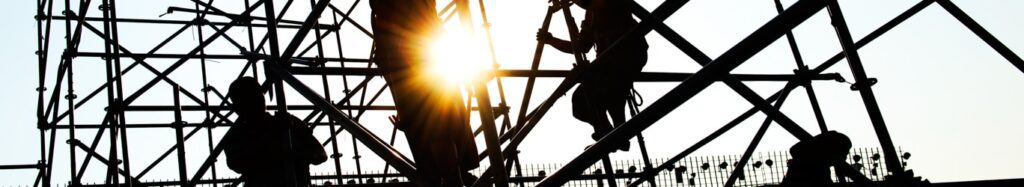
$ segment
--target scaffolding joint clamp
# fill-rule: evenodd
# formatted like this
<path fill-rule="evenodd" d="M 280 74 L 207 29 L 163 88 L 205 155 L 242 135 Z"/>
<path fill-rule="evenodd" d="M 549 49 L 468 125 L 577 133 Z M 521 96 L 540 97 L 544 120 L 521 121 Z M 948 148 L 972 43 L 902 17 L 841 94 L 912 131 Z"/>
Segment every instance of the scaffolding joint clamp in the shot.
<path fill-rule="evenodd" d="M 799 85 L 804 85 L 802 86 L 810 85 L 812 79 L 816 74 L 809 70 L 805 66 L 804 68 L 796 69 L 793 70 L 795 77 L 793 81 Z"/>
<path fill-rule="evenodd" d="M 46 130 L 52 128 L 47 122 L 43 121 L 41 121 L 41 120 L 37 122 L 37 128 L 42 130 Z"/>
<path fill-rule="evenodd" d="M 118 99 L 115 99 L 111 105 L 103 109 L 109 112 L 115 113 L 119 113 L 123 111 L 123 109 L 127 106 L 124 106 L 122 100 Z"/>
<path fill-rule="evenodd" d="M 230 15 L 226 17 L 229 17 L 232 21 L 232 22 L 240 24 L 251 24 L 251 23 L 254 19 L 253 17 L 249 16 L 242 16 Z"/>
<path fill-rule="evenodd" d="M 203 122 L 201 122 L 199 126 L 202 127 L 212 128 L 216 127 L 216 124 L 211 120 L 213 119 L 208 118 L 206 119 L 204 119 Z"/>
<path fill-rule="evenodd" d="M 204 18 L 196 18 L 193 20 L 196 24 L 197 25 L 201 26 L 210 24 L 209 20 L 208 20 Z"/>
<path fill-rule="evenodd" d="M 184 126 L 188 124 L 188 122 L 184 121 L 174 121 L 176 122 L 172 122 L 171 125 L 172 125 L 171 128 L 175 128 L 175 129 L 179 128 L 183 128 Z"/>
<path fill-rule="evenodd" d="M 865 80 L 859 81 L 855 83 L 853 83 L 850 87 L 851 90 L 859 90 L 865 88 L 869 88 L 877 83 L 879 81 L 875 78 L 868 78 Z"/>

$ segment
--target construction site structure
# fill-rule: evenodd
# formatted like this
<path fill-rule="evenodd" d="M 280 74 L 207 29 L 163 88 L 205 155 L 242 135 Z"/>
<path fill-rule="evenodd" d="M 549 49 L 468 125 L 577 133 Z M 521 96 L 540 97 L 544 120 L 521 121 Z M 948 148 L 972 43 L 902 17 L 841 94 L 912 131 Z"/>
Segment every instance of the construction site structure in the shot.
<path fill-rule="evenodd" d="M 309 0 L 303 1 L 246 0 L 232 4 L 201 0 L 165 5 L 167 15 L 189 14 L 192 19 L 162 18 L 151 19 L 118 17 L 118 0 L 38 0 L 37 15 L 38 96 L 39 162 L 32 164 L 0 166 L 0 169 L 38 169 L 35 186 L 73 185 L 184 186 L 237 184 L 242 180 L 218 164 L 224 146 L 217 140 L 234 121 L 225 87 L 210 86 L 245 76 L 257 77 L 275 103 L 268 109 L 297 115 L 313 128 L 329 128 L 329 135 L 316 134 L 330 155 L 334 173 L 314 175 L 315 184 L 417 183 L 416 164 L 394 146 L 396 131 L 381 135 L 368 129 L 360 118 L 366 113 L 395 110 L 394 106 L 375 104 L 390 99 L 382 96 L 387 87 L 373 63 L 372 32 L 367 22 L 357 22 L 355 9 L 368 1 Z M 539 70 L 544 45 L 538 43 L 530 69 L 499 69 L 491 33 L 485 1 L 456 0 L 439 2 L 438 14 L 445 22 L 457 19 L 461 25 L 483 25 L 481 34 L 488 40 L 493 76 L 487 81 L 466 85 L 470 106 L 481 122 L 474 134 L 482 134 L 481 163 L 486 158 L 475 185 L 507 186 L 512 185 L 561 186 L 585 180 L 586 184 L 629 185 L 672 186 L 689 177 L 665 179 L 687 165 L 693 170 L 702 165 L 723 163 L 721 176 L 696 180 L 717 180 L 705 184 L 717 186 L 776 184 L 778 177 L 757 183 L 745 176 L 764 163 L 764 154 L 754 154 L 769 125 L 775 123 L 800 140 L 808 140 L 814 135 L 778 110 L 794 89 L 806 88 L 820 132 L 828 131 L 811 82 L 816 81 L 850 81 L 852 90 L 859 92 L 880 147 L 873 161 L 885 168 L 873 175 L 853 161 L 835 168 L 837 182 L 863 183 L 885 179 L 877 176 L 906 176 L 902 155 L 894 145 L 872 89 L 877 80 L 865 73 L 858 50 L 929 6 L 940 6 L 1019 70 L 1024 71 L 1024 61 L 950 0 L 922 0 L 857 41 L 852 37 L 838 0 L 799 0 L 787 7 L 775 0 L 778 14 L 714 60 L 663 22 L 690 1 L 686 0 L 664 0 L 652 11 L 629 0 L 630 10 L 641 22 L 622 38 L 648 35 L 655 32 L 703 67 L 697 72 L 643 72 L 637 81 L 678 82 L 677 86 L 642 109 L 630 104 L 632 116 L 568 163 L 542 171 L 522 167 L 517 158 L 520 145 L 559 99 L 577 84 L 590 61 L 580 50 L 573 54 L 577 68 L 570 70 Z M 722 82 L 754 106 L 672 158 L 656 159 L 649 158 L 641 132 L 715 82 Z M 791 30 L 821 11 L 827 11 L 842 50 L 818 66 L 809 68 L 803 61 Z M 701 162 L 689 156 L 758 112 L 768 116 L 741 155 Z M 773 42 L 785 37 L 796 60 L 794 74 L 733 74 L 729 73 Z M 353 147 L 363 146 L 386 162 L 381 173 L 368 173 L 370 166 L 355 164 L 356 173 L 344 172 L 339 146 L 343 134 L 351 135 Z M 541 30 L 547 32 L 554 14 L 561 14 L 574 43 L 578 38 L 577 21 L 572 17 L 570 0 L 550 0 Z M 147 36 L 154 48 L 125 47 L 122 35 L 147 29 L 124 31 L 126 24 L 156 30 L 174 28 L 168 37 Z M 606 156 L 615 149 L 616 143 L 637 137 L 642 155 L 635 164 L 615 164 Z M 538 77 L 562 78 L 560 84 L 538 104 L 530 104 Z M 526 78 L 522 103 L 507 103 L 502 79 Z M 764 99 L 743 82 L 748 81 L 786 82 L 785 87 Z M 145 129 L 175 135 L 171 146 L 155 144 L 143 137 L 128 138 L 130 134 Z M 847 80 L 835 73 L 824 72 L 844 60 L 853 75 Z M 84 89 L 74 83 L 83 78 L 103 81 L 99 87 Z M 54 167 L 54 152 L 68 153 L 67 167 Z M 165 148 L 159 152 L 129 150 L 129 144 Z M 172 181 L 164 181 L 168 176 L 149 176 L 157 170 L 178 174 Z M 70 181 L 53 181 L 54 172 L 70 173 Z M 307 15 L 300 20 L 283 19 L 286 11 Z M 204 150 L 204 158 L 186 157 L 186 150 Z M 155 167 L 166 160 L 176 160 L 177 167 Z M 190 46 L 183 52 L 161 52 L 170 47 Z M 354 49 L 352 41 L 365 41 L 362 48 Z M 776 167 L 782 167 L 785 161 L 775 158 Z M 354 148 L 356 163 L 362 155 Z M 356 34 L 346 34 L 344 29 L 354 29 Z M 153 88 L 168 86 L 169 92 Z"/>

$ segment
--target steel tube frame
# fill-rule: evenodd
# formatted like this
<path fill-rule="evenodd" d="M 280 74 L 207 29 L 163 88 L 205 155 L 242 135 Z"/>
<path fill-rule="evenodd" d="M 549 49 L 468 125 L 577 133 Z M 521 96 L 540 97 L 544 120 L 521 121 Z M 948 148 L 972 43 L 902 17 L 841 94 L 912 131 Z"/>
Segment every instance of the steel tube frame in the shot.
<path fill-rule="evenodd" d="M 172 85 L 174 85 L 173 82 L 172 83 L 171 81 Z M 165 79 L 167 78 L 163 79 L 163 80 L 167 80 Z M 70 32 L 69 32 L 67 33 L 72 33 Z M 81 25 L 81 20 L 80 23 Z M 113 20 L 112 18 L 111 20 Z M 118 47 L 120 47 L 119 45 Z M 200 57 L 202 57 L 201 55 Z M 145 66 L 147 66 L 146 64 Z M 168 79 L 167 81 L 169 81 Z M 108 88 L 110 88 L 109 86 Z M 79 104 L 81 104 L 80 102 Z M 54 122 L 56 122 L 55 120 Z M 221 29 L 221 31 L 222 31 L 222 30 Z M 172 38 L 173 38 L 173 37 L 172 36 Z M 69 56 L 70 58 L 70 55 Z M 187 56 L 187 55 L 186 54 L 186 56 Z M 69 63 L 69 65 L 70 65 L 70 64 Z M 156 81 L 156 80 L 155 79 L 155 81 Z M 101 89 L 101 88 L 100 87 L 100 89 Z M 202 102 L 201 101 L 201 103 L 202 103 Z"/>
<path fill-rule="evenodd" d="M 113 163 L 116 164 L 116 161 L 112 161 L 105 158 L 94 150 L 81 143 L 81 142 L 75 139 L 71 139 L 66 142 L 72 146 L 70 146 L 73 150 L 76 146 L 77 147 L 87 154 L 91 155 L 96 158 L 96 160 L 102 163 L 107 164 Z M 138 180 L 125 171 L 119 168 L 115 168 L 118 174 L 124 177 L 133 182 L 138 183 Z M 76 186 L 81 184 L 73 184 Z"/>
<path fill-rule="evenodd" d="M 692 77 L 684 81 L 680 85 L 668 92 L 665 96 L 651 104 L 648 108 L 642 111 L 636 116 L 612 131 L 587 150 L 560 169 L 540 182 L 540 186 L 555 186 L 564 184 L 570 175 L 579 174 L 587 166 L 599 159 L 601 154 L 605 154 L 611 151 L 611 143 L 625 140 L 645 129 L 669 112 L 711 84 L 714 80 L 726 75 L 731 70 L 779 37 L 783 35 L 785 31 L 789 30 L 808 18 L 815 13 L 824 8 L 824 3 L 817 0 L 801 0 L 784 12 L 770 21 L 732 48 L 700 70 Z"/>
<path fill-rule="evenodd" d="M 50 140 L 51 139 L 50 151 L 48 153 L 44 144 L 40 150 L 40 173 L 35 182 L 41 182 L 47 186 L 49 182 L 49 173 L 53 171 L 49 167 L 52 163 L 55 134 L 58 129 L 69 129 L 72 139 L 78 143 L 73 145 L 70 151 L 73 156 L 77 150 L 74 147 L 79 147 L 86 152 L 85 161 L 81 168 L 76 168 L 76 156 L 71 158 L 72 176 L 72 184 L 80 184 L 81 177 L 90 159 L 95 158 L 108 166 L 108 184 L 118 184 L 118 175 L 129 173 L 126 128 L 179 127 L 178 138 L 185 140 L 205 126 L 209 132 L 212 127 L 229 126 L 231 121 L 226 118 L 232 114 L 223 115 L 218 112 L 227 108 L 224 105 L 227 104 L 225 100 L 220 106 L 209 106 L 208 90 L 204 88 L 204 98 L 200 99 L 184 89 L 174 89 L 183 92 L 200 105 L 182 106 L 176 110 L 171 106 L 148 105 L 130 105 L 132 100 L 147 91 L 151 84 L 163 81 L 175 86 L 179 85 L 166 76 L 188 59 L 199 59 L 202 64 L 207 59 L 244 59 L 253 64 L 253 73 L 256 73 L 254 61 L 265 60 L 266 63 L 283 63 L 283 67 L 268 67 L 266 72 L 271 75 L 286 74 L 294 79 L 292 75 L 318 75 L 324 80 L 326 98 L 330 98 L 329 87 L 327 87 L 327 77 L 340 74 L 345 79 L 346 91 L 347 91 L 347 76 L 365 76 L 362 88 L 357 87 L 356 92 L 347 92 L 345 100 L 336 104 L 329 103 L 329 101 L 321 99 L 327 104 L 314 102 L 314 105 L 279 105 L 289 109 L 315 109 L 306 121 L 313 119 L 315 112 L 320 112 L 320 108 L 329 109 L 309 125 L 313 127 L 321 125 L 334 125 L 336 113 L 340 109 L 350 110 L 347 115 L 340 115 L 351 118 L 353 123 L 360 118 L 357 116 L 353 118 L 352 109 L 358 110 L 361 115 L 366 110 L 391 110 L 392 106 L 373 106 L 372 104 L 379 94 L 370 99 L 369 103 L 364 103 L 366 93 L 370 91 L 365 86 L 372 77 L 379 74 L 372 68 L 330 68 L 323 65 L 323 62 L 338 62 L 344 67 L 346 62 L 368 63 L 370 59 L 352 59 L 341 56 L 339 47 L 339 58 L 324 58 L 321 41 L 332 32 L 337 36 L 340 48 L 340 35 L 336 31 L 345 21 L 350 21 L 366 35 L 372 38 L 372 34 L 352 20 L 348 16 L 358 2 L 354 3 L 346 14 L 332 5 L 326 6 L 332 10 L 334 16 L 341 15 L 343 19 L 332 24 L 311 23 L 307 22 L 269 21 L 267 24 L 254 24 L 244 19 L 255 19 L 251 16 L 240 16 L 245 14 L 230 14 L 217 9 L 207 3 L 196 1 L 196 9 L 175 9 L 175 11 L 197 13 L 197 19 L 191 21 L 179 21 L 179 20 L 146 20 L 147 19 L 117 18 L 114 0 L 101 0 L 103 5 L 100 10 L 104 17 L 87 17 L 87 8 L 92 0 L 81 0 L 82 7 L 78 8 L 82 15 L 78 16 L 71 10 L 70 3 L 66 3 L 65 12 L 67 16 L 53 16 L 51 12 L 44 14 L 43 9 L 48 7 L 52 13 L 53 1 L 39 0 L 36 22 L 40 23 L 36 30 L 40 33 L 39 39 L 40 79 L 39 106 L 37 107 L 37 117 L 39 117 L 40 142 L 45 143 L 45 130 L 51 130 Z M 854 72 L 857 85 L 861 92 L 870 113 L 874 110 L 877 112 L 877 102 L 867 97 L 873 98 L 873 93 L 864 93 L 865 86 L 869 86 L 870 81 L 866 76 L 857 76 L 858 74 L 863 74 L 863 68 L 854 68 L 861 65 L 856 55 L 856 49 L 862 47 L 921 10 L 932 2 L 937 2 L 945 9 L 1012 64 L 1024 72 L 1024 62 L 1019 57 L 955 5 L 947 0 L 924 0 L 854 44 L 844 23 L 836 26 L 836 31 L 843 45 L 843 52 L 834 56 L 815 69 L 809 69 L 801 64 L 803 64 L 792 33 L 787 28 L 785 33 L 799 68 L 796 73 L 783 75 L 754 75 L 728 74 L 729 73 L 702 69 L 696 73 L 644 73 L 638 81 L 646 82 L 683 82 L 681 85 L 699 85 L 705 83 L 703 81 L 724 81 L 753 104 L 758 105 L 736 119 L 741 121 L 759 110 L 771 113 L 769 119 L 782 120 L 783 127 L 796 125 L 785 118 L 775 107 L 764 107 L 775 99 L 781 100 L 775 103 L 780 106 L 786 94 L 797 86 L 804 86 L 810 98 L 820 130 L 827 131 L 816 97 L 809 83 L 810 80 L 843 80 L 838 74 L 820 74 L 846 56 L 851 56 L 851 69 L 860 69 L 860 73 Z M 309 30 L 311 26 L 316 31 L 314 42 L 299 52 L 299 45 L 304 38 L 299 37 L 294 38 L 284 51 L 276 57 L 275 54 L 255 54 L 241 47 L 235 40 L 222 33 L 232 26 L 263 27 L 268 28 L 275 24 L 278 27 L 270 30 L 289 29 Z M 185 25 L 177 32 L 146 54 L 132 54 L 117 41 L 117 23 L 180 24 Z M 103 57 L 108 67 L 107 81 L 84 99 L 76 102 L 73 86 L 73 67 L 71 59 L 75 57 Z M 46 60 L 49 45 L 49 29 L 51 20 L 65 20 L 66 34 L 73 35 L 66 38 L 68 49 L 64 53 L 56 72 L 57 77 L 52 98 L 55 98 L 46 103 L 44 89 Z M 501 143 L 511 140 L 512 142 L 498 155 L 504 157 L 496 160 L 506 160 L 509 164 L 513 159 L 519 142 L 521 142 L 547 111 L 547 108 L 554 104 L 560 96 L 553 96 L 527 115 L 527 110 L 521 110 L 518 120 L 509 132 L 498 134 L 498 142 Z M 208 115 L 207 120 L 212 120 L 213 117 L 219 118 L 220 122 L 203 124 L 132 124 L 124 122 L 125 111 L 176 111 L 177 114 L 185 111 L 205 111 Z M 167 41 L 173 39 L 186 28 L 193 25 L 209 25 L 219 32 L 212 37 L 200 40 L 200 44 L 189 54 L 155 54 Z M 99 124 L 83 124 L 74 120 L 74 111 L 99 92 L 107 89 L 108 104 L 113 110 L 109 111 L 103 122 Z M 692 57 L 696 56 L 690 53 L 701 52 L 676 34 L 657 19 L 666 17 L 676 11 L 669 6 L 661 6 L 652 13 L 638 13 L 644 22 L 655 21 L 655 25 L 642 25 L 651 27 L 670 40 L 677 47 Z M 565 92 L 575 84 L 574 77 L 580 70 L 565 71 L 565 70 L 540 70 L 533 67 L 530 70 L 497 70 L 495 77 L 527 77 L 530 83 L 527 84 L 530 87 L 535 79 L 540 77 L 565 77 L 566 79 L 556 92 Z M 119 100 L 122 98 L 120 80 L 122 75 L 138 65 L 158 75 L 143 88 L 128 97 L 127 102 Z M 74 139 L 74 128 L 89 129 L 93 128 L 99 129 L 98 135 L 105 133 L 103 131 L 110 127 L 110 155 L 104 157 L 93 151 L 97 148 L 101 136 L 96 136 L 92 146 L 86 146 Z M 773 96 L 766 99 L 750 95 L 751 91 L 739 81 L 788 81 L 787 86 Z M 106 49 L 102 52 L 79 52 L 78 49 L 82 28 L 91 31 L 102 38 Z M 637 136 L 642 128 L 651 125 L 640 122 L 654 121 L 649 119 L 660 118 L 651 110 L 653 106 L 642 112 L 640 116 L 626 123 L 635 126 L 630 129 L 616 129 L 616 137 L 610 135 L 604 139 L 632 136 L 629 132 L 636 131 Z M 205 54 L 205 46 L 216 39 L 218 34 L 242 50 L 242 55 Z M 159 71 L 143 60 L 148 58 L 177 58 L 180 61 L 163 71 Z M 579 159 L 592 159 L 582 157 L 599 150 L 588 150 L 566 167 L 559 170 L 541 184 L 558 183 L 551 177 L 564 177 L 563 170 L 569 171 L 570 167 L 583 167 L 582 165 L 578 166 L 572 164 L 577 164 Z M 58 115 L 60 99 L 56 99 L 63 85 L 67 81 L 66 99 L 68 99 L 69 108 L 65 113 Z M 231 17 L 232 22 L 211 22 L 201 19 L 201 15 L 210 14 Z M 656 174 L 664 165 L 651 169 L 651 171 L 645 170 L 634 183 L 647 181 L 643 176 Z M 264 48 L 264 42 L 271 42 L 271 50 L 280 45 L 273 44 L 277 37 L 267 33 L 258 48 Z M 204 171 L 199 171 L 189 184 L 196 184 L 203 181 L 222 181 L 215 177 L 211 180 L 201 179 Z M 321 66 L 315 68 L 293 67 L 287 64 L 295 63 L 319 63 Z M 119 58 L 127 57 L 136 60 L 125 69 L 120 68 Z M 363 95 L 358 106 L 348 101 L 361 90 Z M 672 90 L 677 93 L 693 94 L 701 89 L 678 91 L 677 89 L 692 89 L 680 86 Z M 718 60 L 730 62 L 729 65 L 742 63 L 743 55 L 722 57 L 733 58 L 738 61 Z M 318 50 L 317 57 L 301 57 L 315 46 Z M 197 127 L 186 136 L 181 136 L 180 128 Z M 683 157 L 699 147 L 697 144 L 676 156 Z M 327 141 L 333 142 L 336 141 L 333 137 L 344 129 L 348 128 L 332 129 L 331 138 Z M 578 53 L 573 53 L 578 63 L 586 64 L 586 59 Z M 87 22 L 104 22 L 104 26 L 101 31 Z M 881 116 L 871 116 L 877 132 Z M 898 159 L 887 158 L 895 155 L 886 150 L 886 161 L 897 162 Z M 211 143 L 211 155 L 216 155 L 223 150 L 219 147 L 213 148 Z M 499 104 L 498 111 L 505 111 L 507 126 L 509 117 L 506 110 L 499 110 L 504 108 L 504 101 Z M 539 55 L 544 45 L 538 45 L 535 63 L 539 63 Z M 549 7 L 548 17 L 553 14 L 555 9 L 568 8 L 555 6 Z M 842 13 L 832 17 L 834 22 L 842 22 Z M 308 99 L 317 94 L 311 91 L 301 94 Z M 839 12 L 838 6 L 828 5 L 830 12 Z M 255 51 L 250 29 L 249 49 Z M 731 128 L 732 122 L 718 130 L 723 132 Z M 258 2 L 255 6 L 248 6 L 246 2 L 246 10 L 255 9 L 262 1 Z M 529 98 L 532 95 L 532 88 L 528 88 L 526 93 L 523 94 Z M 212 158 L 208 158 L 203 169 L 210 166 Z M 681 6 L 680 2 L 685 3 L 685 0 L 666 2 L 666 4 L 678 3 Z M 324 116 L 330 116 L 328 122 L 319 122 Z M 898 168 L 899 173 L 903 168 L 890 166 L 894 163 L 886 163 L 889 168 Z M 329 27 L 326 33 L 320 33 L 321 27 Z M 509 178 L 509 182 L 523 181 L 518 178 Z M 185 144 L 180 142 L 171 148 L 172 150 Z M 279 17 L 286 11 L 291 2 L 285 6 L 285 10 L 278 14 Z M 121 162 L 126 163 L 123 169 L 116 166 Z M 148 168 L 136 177 L 142 177 L 150 168 Z M 283 84 L 273 84 L 280 91 Z M 847 171 L 850 168 L 838 167 L 837 170 Z M 748 39 L 765 38 L 760 36 L 755 37 L 753 34 Z M 493 126 L 489 130 L 493 130 L 497 128 L 493 121 L 490 121 Z M 738 167 L 734 170 L 733 176 L 742 169 Z M 400 155 L 397 156 L 409 163 L 412 162 Z M 781 5 L 776 0 L 776 8 L 781 10 Z M 543 27 L 547 27 L 550 18 L 547 18 Z M 77 20 L 77 29 L 70 24 Z M 753 148 L 757 141 L 754 140 L 748 150 Z M 708 137 L 708 141 L 714 139 L 715 133 Z M 834 0 L 820 0 L 834 4 Z M 887 132 L 885 132 L 885 138 L 880 135 L 879 139 L 888 138 Z M 523 106 L 528 106 L 528 99 L 523 102 Z M 796 4 L 802 4 L 804 1 L 814 1 L 814 0 L 802 0 Z M 735 47 L 725 54 L 729 54 L 737 49 Z M 638 118 L 647 121 L 632 122 Z M 336 166 L 336 172 L 341 172 L 340 166 Z M 279 99 L 285 95 L 278 91 Z M 755 51 L 760 49 L 754 48 L 743 49 Z M 663 107 L 673 108 L 665 104 L 658 105 Z M 742 161 L 748 160 L 746 152 Z M 340 174 L 335 178 L 340 181 L 342 178 Z M 155 165 L 163 159 L 159 159 L 152 164 Z M 53 120 L 49 122 L 46 119 L 52 116 Z M 721 65 L 720 70 L 729 66 Z M 200 5 L 208 10 L 200 10 Z M 118 160 L 118 152 L 123 160 Z M 575 23 L 567 21 L 568 26 Z M 46 37 L 42 34 L 45 27 Z M 512 166 L 505 167 L 507 172 Z M 883 141 L 883 150 L 885 150 L 885 141 Z M 44 110 L 44 103 L 49 105 Z M 119 151 L 115 146 L 122 146 Z M 273 19 L 274 16 L 262 19 Z M 249 69 L 243 69 L 243 74 Z M 488 113 L 496 110 L 486 110 Z M 588 176 L 597 178 L 603 176 Z M 126 179 L 131 179 L 130 176 L 125 176 Z M 594 146 L 601 145 L 601 141 Z M 881 125 L 884 131 L 884 122 Z M 891 148 L 891 139 L 888 143 Z M 579 177 L 570 177 L 571 180 Z M 274 81 L 274 76 L 269 76 Z M 681 99 L 685 102 L 688 98 Z M 217 28 L 218 25 L 225 28 Z M 203 38 L 200 30 L 200 38 Z M 271 109 L 279 109 L 272 106 Z M 120 138 L 120 144 L 116 138 Z M 336 149 L 333 153 L 338 154 Z M 748 51 L 735 52 L 744 53 Z M 298 52 L 297 55 L 290 55 Z M 671 161 L 664 164 L 671 164 Z M 806 134 L 797 132 L 796 134 Z M 225 179 L 225 180 L 235 180 L 235 179 Z"/>

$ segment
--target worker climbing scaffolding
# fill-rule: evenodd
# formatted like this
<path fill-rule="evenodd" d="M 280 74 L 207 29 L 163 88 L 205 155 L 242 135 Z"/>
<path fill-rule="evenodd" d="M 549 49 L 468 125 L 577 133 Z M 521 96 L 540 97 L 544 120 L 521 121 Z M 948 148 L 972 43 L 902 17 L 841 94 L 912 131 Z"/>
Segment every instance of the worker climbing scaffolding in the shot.
<path fill-rule="evenodd" d="M 632 99 L 631 92 L 634 82 L 647 62 L 647 53 L 648 45 L 644 37 L 624 38 L 619 50 L 607 50 L 615 41 L 625 36 L 628 31 L 639 23 L 633 18 L 627 3 L 623 1 L 605 0 L 571 0 L 574 4 L 586 10 L 585 17 L 582 22 L 580 32 L 575 43 L 553 37 L 551 33 L 542 30 L 537 33 L 537 40 L 553 47 L 565 53 L 586 53 L 596 47 L 597 55 L 604 57 L 582 68 L 584 72 L 579 85 L 572 95 L 572 114 L 576 118 L 591 125 L 594 131 L 591 136 L 593 140 L 598 140 L 611 130 L 613 125 L 619 125 L 625 122 L 625 109 L 627 100 Z M 619 145 L 617 149 L 625 151 L 629 150 L 628 141 Z M 607 121 L 610 116 L 611 122 Z"/>

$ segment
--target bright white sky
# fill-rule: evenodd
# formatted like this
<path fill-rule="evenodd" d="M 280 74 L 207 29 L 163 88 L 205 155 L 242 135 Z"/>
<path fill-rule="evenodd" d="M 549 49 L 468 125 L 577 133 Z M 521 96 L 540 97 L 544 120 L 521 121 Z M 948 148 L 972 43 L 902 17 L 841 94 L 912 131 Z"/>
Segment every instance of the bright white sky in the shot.
<path fill-rule="evenodd" d="M 1024 103 L 1024 76 L 940 7 L 934 4 L 860 51 L 869 76 L 880 79 L 874 89 L 895 144 L 914 154 L 909 163 L 916 174 L 935 181 L 956 181 L 1023 177 L 1019 168 L 1024 166 L 1022 147 L 1024 127 L 1019 112 Z M 8 19 L 0 51 L 12 68 L 0 68 L 0 77 L 10 81 L 2 99 L 0 111 L 6 121 L 0 134 L 0 164 L 30 164 L 39 160 L 39 134 L 35 126 L 37 76 L 35 6 L 34 1 L 12 1 L 1 14 Z M 667 24 L 714 59 L 776 14 L 772 0 L 694 0 L 667 20 Z M 751 106 L 725 86 L 716 83 L 644 132 L 653 158 L 671 157 Z M 535 46 L 534 34 L 540 26 L 546 7 L 544 0 L 519 1 L 485 0 L 490 15 L 499 63 L 507 69 L 528 69 Z M 590 144 L 590 127 L 572 118 L 568 102 L 563 99 L 551 111 L 521 146 L 523 163 L 566 163 Z M 821 81 L 814 85 L 829 127 L 852 136 L 855 147 L 877 147 L 877 142 L 859 96 L 844 83 Z M 1024 17 L 1024 2 L 1007 0 L 967 1 L 953 1 L 1018 54 L 1024 49 L 1024 24 L 1014 18 Z M 917 2 L 913 0 L 840 0 L 855 39 L 859 39 Z M 839 47 L 826 13 L 822 11 L 793 30 L 806 61 L 812 68 L 838 52 Z M 173 131 L 169 129 L 142 129 L 129 131 L 132 169 L 136 174 L 173 143 Z M 699 66 L 659 36 L 653 34 L 646 37 L 651 46 L 646 72 L 695 72 Z M 778 40 L 732 73 L 784 74 L 795 68 L 786 40 Z M 180 26 L 120 24 L 122 43 L 135 53 L 144 53 Z M 764 117 L 759 113 L 694 155 L 740 154 Z M 157 18 L 168 6 L 193 7 L 189 1 L 180 0 L 171 2 L 119 1 L 119 18 Z M 75 67 L 76 89 L 80 98 L 103 82 L 103 65 L 99 59 L 77 58 Z M 797 89 L 781 110 L 811 132 L 818 132 L 804 89 Z M 212 86 L 224 91 L 239 69 L 237 60 L 208 61 Z M 346 57 L 367 58 L 369 40 L 347 23 L 342 38 Z M 796 140 L 778 126 L 772 126 L 758 151 L 786 150 Z M 62 183 L 68 179 L 66 131 L 58 131 L 54 183 Z M 170 76 L 198 94 L 200 85 L 198 60 L 187 64 Z M 52 89 L 55 67 L 63 42 L 63 22 L 55 22 L 46 86 Z M 189 172 L 193 173 L 206 155 L 206 130 L 188 142 Z M 370 112 L 361 119 L 367 128 L 386 139 L 392 130 L 385 117 L 391 112 Z M 0 174 L 0 185 L 31 185 L 36 170 L 2 170 Z M 541 69 L 571 69 L 572 57 L 546 47 Z M 678 83 L 637 83 L 637 89 L 650 104 Z M 83 107 L 78 114 L 77 123 L 95 124 L 102 120 L 103 99 Z M 196 42 L 195 29 L 191 29 L 158 53 L 186 53 Z M 135 104 L 170 105 L 169 87 L 161 83 Z M 504 79 L 507 98 L 511 106 L 519 106 L 526 79 Z M 129 113 L 128 121 L 138 123 L 171 123 L 172 113 Z M 170 158 L 143 179 L 176 179 L 176 162 Z M 540 79 L 532 104 L 538 103 L 550 94 L 560 79 Z M 126 90 L 134 90 L 153 76 L 142 69 L 134 69 L 125 82 Z M 340 144 L 346 170 L 354 170 L 351 137 L 343 133 Z M 364 170 L 380 171 L 384 164 L 361 145 Z M 749 82 L 749 86 L 765 97 L 781 88 L 783 83 Z M 298 1 L 285 18 L 302 21 L 310 8 L 307 1 Z M 81 51 L 102 51 L 101 42 L 92 33 L 85 33 Z M 221 40 L 206 50 L 211 54 L 237 54 L 236 50 Z M 564 38 L 567 34 L 564 20 L 559 12 L 553 19 L 552 34 Z M 215 5 L 229 12 L 241 12 L 241 2 L 216 0 Z M 358 22 L 367 26 L 368 8 L 364 1 L 352 15 Z M 105 171 L 94 162 L 85 180 L 96 182 Z M 825 72 L 836 72 L 853 79 L 844 61 Z M 634 141 L 633 152 L 612 154 L 613 159 L 640 158 Z M 314 89 L 321 90 L 318 76 L 301 77 Z M 174 13 L 163 19 L 190 20 L 194 14 Z M 90 142 L 95 131 L 80 130 L 77 139 Z M 173 60 L 148 60 L 158 69 L 165 69 Z M 339 77 L 330 83 L 336 100 L 342 87 Z M 239 27 L 228 32 L 238 40 L 245 40 L 245 31 Z M 186 121 L 201 123 L 202 113 L 186 114 Z M 333 172 L 333 164 L 313 167 L 313 172 Z M 231 176 L 230 171 L 219 161 L 218 176 Z M 287 101 L 298 104 L 309 103 L 292 93 Z M 650 10 L 662 1 L 638 0 Z M 407 153 L 407 146 L 401 135 L 395 147 Z M 318 128 L 315 134 L 323 141 L 328 136 L 325 128 Z M 335 1 L 334 5 L 347 8 L 353 1 Z M 282 32 L 282 41 L 290 41 L 293 31 Z M 379 104 L 390 105 L 390 96 L 385 94 Z M 219 128 L 214 131 L 215 141 L 227 128 Z M 106 136 L 98 151 L 106 153 Z M 581 18 L 583 10 L 574 8 L 575 17 Z M 93 4 L 90 16 L 100 15 Z M 370 87 L 376 90 L 382 84 L 377 80 Z M 207 27 L 204 31 L 207 37 L 213 31 Z M 327 56 L 337 57 L 337 52 L 328 52 Z M 784 0 L 786 7 L 796 1 Z M 333 46 L 325 51 L 337 51 Z"/>

